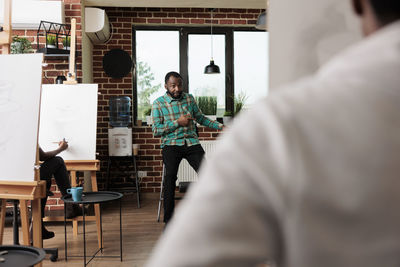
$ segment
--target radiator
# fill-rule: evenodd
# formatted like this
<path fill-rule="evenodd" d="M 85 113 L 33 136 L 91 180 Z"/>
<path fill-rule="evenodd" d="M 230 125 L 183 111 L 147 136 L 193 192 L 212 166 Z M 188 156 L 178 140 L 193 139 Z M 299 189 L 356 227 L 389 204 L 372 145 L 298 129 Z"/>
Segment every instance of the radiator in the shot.
<path fill-rule="evenodd" d="M 178 174 L 177 185 L 181 182 L 192 182 L 197 180 L 197 174 L 186 160 L 187 159 L 183 159 L 180 164 L 178 171 Z M 216 141 L 214 140 L 209 140 L 205 141 L 199 141 L 202 146 L 205 152 L 205 159 L 215 150 L 216 146 Z"/>

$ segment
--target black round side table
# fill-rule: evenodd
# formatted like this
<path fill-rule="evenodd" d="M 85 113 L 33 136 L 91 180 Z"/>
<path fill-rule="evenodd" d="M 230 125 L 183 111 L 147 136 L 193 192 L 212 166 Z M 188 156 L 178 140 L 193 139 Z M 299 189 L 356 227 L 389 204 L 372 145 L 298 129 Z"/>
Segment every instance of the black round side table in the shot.
<path fill-rule="evenodd" d="M 0 267 L 13 267 L 17 266 L 22 267 L 33 266 L 36 264 L 41 262 L 45 257 L 45 251 L 40 248 L 24 246 L 16 245 L 0 245 Z"/>
<path fill-rule="evenodd" d="M 84 266 L 86 266 L 93 258 L 98 257 L 108 258 L 119 257 L 122 262 L 122 227 L 121 204 L 121 200 L 124 195 L 118 192 L 106 191 L 101 191 L 97 192 L 85 192 L 83 193 L 81 201 L 73 201 L 71 194 L 61 198 L 65 203 L 74 204 L 83 204 L 82 207 L 83 236 L 84 250 L 84 256 L 69 256 L 72 257 L 84 257 Z M 109 202 L 119 200 L 120 229 L 120 256 L 97 256 L 98 252 L 103 252 L 102 222 L 101 207 L 101 203 Z M 87 204 L 100 204 L 100 234 L 101 246 L 91 257 L 87 262 L 86 260 L 86 241 L 85 218 L 85 212 L 84 205 Z M 65 259 L 67 262 L 67 243 L 66 220 L 66 205 L 64 205 L 64 220 L 65 242 Z"/>

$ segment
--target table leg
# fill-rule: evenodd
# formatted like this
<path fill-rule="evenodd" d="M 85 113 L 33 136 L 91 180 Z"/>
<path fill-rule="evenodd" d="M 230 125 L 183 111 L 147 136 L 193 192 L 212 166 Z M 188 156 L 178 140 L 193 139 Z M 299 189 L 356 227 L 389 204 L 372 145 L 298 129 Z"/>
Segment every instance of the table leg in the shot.
<path fill-rule="evenodd" d="M 75 219 L 72 219 L 73 232 L 73 236 L 76 237 L 78 236 L 78 223 L 77 218 L 73 218 Z M 77 186 L 76 179 L 76 171 L 70 171 L 71 177 L 71 187 L 75 187 Z"/>
<path fill-rule="evenodd" d="M 101 246 L 100 250 L 101 248 L 101 253 L 103 253 L 103 242 L 102 227 L 102 219 L 101 206 L 100 209 L 100 234 Z"/>
<path fill-rule="evenodd" d="M 122 217 L 121 213 L 122 215 L 121 199 L 119 200 L 119 204 L 120 220 L 120 259 L 122 263 Z"/>
<path fill-rule="evenodd" d="M 67 239 L 66 224 L 66 205 L 64 202 L 64 234 L 65 244 L 64 242 L 65 250 L 65 259 L 67 262 Z"/>
<path fill-rule="evenodd" d="M 85 214 L 84 205 L 82 205 L 82 209 L 83 223 L 83 233 L 84 249 L 84 266 L 86 266 L 86 242 L 85 233 L 86 235 L 85 230 Z"/>

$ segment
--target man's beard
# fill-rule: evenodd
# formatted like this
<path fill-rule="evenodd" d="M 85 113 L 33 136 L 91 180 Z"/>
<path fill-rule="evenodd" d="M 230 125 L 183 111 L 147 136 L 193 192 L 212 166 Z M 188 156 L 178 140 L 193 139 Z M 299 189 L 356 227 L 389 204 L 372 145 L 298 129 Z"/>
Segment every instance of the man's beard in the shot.
<path fill-rule="evenodd" d="M 175 96 L 171 93 L 168 91 L 168 94 L 174 99 L 179 99 L 182 97 L 182 93 L 184 92 L 179 92 L 177 96 Z"/>

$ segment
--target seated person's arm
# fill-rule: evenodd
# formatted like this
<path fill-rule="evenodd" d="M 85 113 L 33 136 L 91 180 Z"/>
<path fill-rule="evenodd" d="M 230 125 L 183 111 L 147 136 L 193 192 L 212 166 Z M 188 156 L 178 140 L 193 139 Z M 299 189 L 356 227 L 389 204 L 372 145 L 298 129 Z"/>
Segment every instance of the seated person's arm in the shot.
<path fill-rule="evenodd" d="M 44 161 L 55 156 L 68 148 L 68 142 L 64 140 L 60 141 L 58 145 L 60 146 L 56 149 L 56 150 L 44 152 L 41 148 L 40 146 L 39 149 L 39 157 L 40 161 Z"/>

